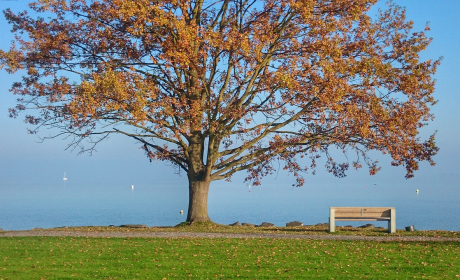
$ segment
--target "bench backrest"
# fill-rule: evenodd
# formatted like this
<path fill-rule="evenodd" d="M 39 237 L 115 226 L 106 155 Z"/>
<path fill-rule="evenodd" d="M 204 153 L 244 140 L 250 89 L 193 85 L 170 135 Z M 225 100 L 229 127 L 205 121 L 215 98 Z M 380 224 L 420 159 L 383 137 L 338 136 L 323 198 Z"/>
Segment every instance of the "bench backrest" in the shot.
<path fill-rule="evenodd" d="M 330 207 L 330 209 L 335 209 L 335 217 L 338 218 L 374 218 L 378 217 L 387 218 L 391 218 L 391 209 L 394 209 L 394 207 Z"/>

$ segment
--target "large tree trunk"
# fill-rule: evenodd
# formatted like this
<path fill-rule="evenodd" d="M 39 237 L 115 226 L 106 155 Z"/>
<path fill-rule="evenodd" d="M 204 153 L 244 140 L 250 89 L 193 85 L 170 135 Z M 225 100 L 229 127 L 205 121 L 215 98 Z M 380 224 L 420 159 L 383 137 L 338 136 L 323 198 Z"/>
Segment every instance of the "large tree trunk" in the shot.
<path fill-rule="evenodd" d="M 209 171 L 203 163 L 204 142 L 204 138 L 199 130 L 195 130 L 190 138 L 190 142 L 188 152 L 188 170 L 187 175 L 189 182 L 189 205 L 187 217 L 187 222 L 193 223 L 198 222 L 210 222 L 207 209 L 208 192 L 211 181 Z"/>
<path fill-rule="evenodd" d="M 189 205 L 188 209 L 187 222 L 193 223 L 196 222 L 208 222 L 212 221 L 209 218 L 207 208 L 208 193 L 210 184 L 210 180 L 196 180 L 196 178 L 192 178 L 189 175 Z"/>

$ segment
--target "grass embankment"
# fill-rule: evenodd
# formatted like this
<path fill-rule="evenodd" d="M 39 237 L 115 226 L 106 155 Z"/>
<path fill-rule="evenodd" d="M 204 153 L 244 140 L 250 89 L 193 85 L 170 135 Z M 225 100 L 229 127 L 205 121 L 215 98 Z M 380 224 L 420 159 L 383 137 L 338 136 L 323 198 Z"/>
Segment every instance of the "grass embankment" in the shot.
<path fill-rule="evenodd" d="M 187 225 L 184 223 L 174 227 L 164 227 L 132 228 L 99 226 L 79 227 L 68 227 L 49 229 L 38 229 L 39 231 L 58 230 L 66 231 L 93 232 L 145 232 L 198 232 L 221 233 L 239 233 L 243 234 L 260 233 L 286 234 L 307 235 L 343 235 L 366 236 L 381 236 L 396 237 L 411 236 L 434 237 L 441 237 L 460 238 L 460 232 L 439 230 L 417 231 L 410 232 L 403 230 L 397 230 L 397 232 L 389 235 L 386 228 L 376 228 L 372 229 L 348 227 L 344 227 L 338 226 L 335 233 L 328 233 L 328 226 L 313 226 L 291 227 L 262 227 L 240 226 L 229 226 L 212 223 L 206 224 L 201 224 Z"/>
<path fill-rule="evenodd" d="M 261 279 L 311 278 L 344 279 L 356 278 L 383 279 L 429 278 L 434 279 L 454 279 L 460 275 L 460 247 L 458 242 L 386 242 L 364 241 L 332 241 L 293 239 L 214 239 L 192 238 L 122 238 L 48 237 L 1 237 L 0 242 L 0 279 L 188 279 L 229 279 L 238 278 Z"/>

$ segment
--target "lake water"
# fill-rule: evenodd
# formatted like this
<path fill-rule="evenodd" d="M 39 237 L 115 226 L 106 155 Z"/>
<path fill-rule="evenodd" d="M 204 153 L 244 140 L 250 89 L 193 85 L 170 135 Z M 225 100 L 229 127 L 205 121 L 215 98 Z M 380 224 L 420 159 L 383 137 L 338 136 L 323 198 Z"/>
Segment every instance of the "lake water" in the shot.
<path fill-rule="evenodd" d="M 288 222 L 298 220 L 306 225 L 328 222 L 329 206 L 381 206 L 396 207 L 397 228 L 401 229 L 412 224 L 418 230 L 431 230 L 438 229 L 460 231 L 460 200 L 457 191 L 422 190 L 417 194 L 413 188 L 392 189 L 388 186 L 355 186 L 344 188 L 330 185 L 322 186 L 305 186 L 301 188 L 283 187 L 271 185 L 252 187 L 251 192 L 245 184 L 223 183 L 212 185 L 210 190 L 208 208 L 210 218 L 216 223 L 229 224 L 237 221 L 258 224 L 265 222 L 273 223 L 278 226 L 284 226 Z M 64 226 L 83 226 L 135 224 L 145 224 L 149 226 L 172 226 L 185 221 L 188 204 L 188 193 L 186 184 L 168 185 L 155 184 L 149 185 L 136 185 L 132 191 L 131 185 L 73 185 L 69 183 L 50 186 L 0 186 L 0 227 L 4 230 L 23 230 L 35 228 L 48 228 Z M 365 224 L 357 222 L 338 222 L 337 226 L 349 224 L 356 226 Z M 387 227 L 386 222 L 377 222 L 373 224 Z M 180 215 L 180 210 L 184 210 L 184 214 Z"/>

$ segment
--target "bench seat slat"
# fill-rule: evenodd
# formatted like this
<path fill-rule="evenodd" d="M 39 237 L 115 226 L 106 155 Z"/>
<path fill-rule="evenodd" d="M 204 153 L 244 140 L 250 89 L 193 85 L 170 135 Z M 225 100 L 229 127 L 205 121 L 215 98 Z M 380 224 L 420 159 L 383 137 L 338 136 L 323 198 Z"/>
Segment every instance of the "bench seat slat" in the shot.
<path fill-rule="evenodd" d="M 388 221 L 391 219 L 389 218 L 362 218 L 350 217 L 352 218 L 342 217 L 344 218 L 340 217 L 342 218 L 335 218 L 336 221 Z"/>
<path fill-rule="evenodd" d="M 363 213 L 361 216 L 361 213 L 336 213 L 336 217 L 348 217 L 352 218 L 353 217 L 357 218 L 362 217 L 368 217 L 372 218 L 376 217 L 381 218 L 390 218 L 390 215 L 379 213 Z"/>
<path fill-rule="evenodd" d="M 386 217 L 390 218 L 391 216 L 391 211 L 389 208 L 373 207 L 346 207 L 340 208 L 342 207 L 339 207 L 335 208 L 335 216 L 338 217 L 368 217 L 372 218 L 377 217 Z"/>

